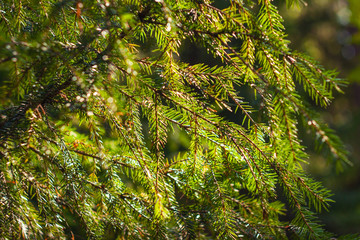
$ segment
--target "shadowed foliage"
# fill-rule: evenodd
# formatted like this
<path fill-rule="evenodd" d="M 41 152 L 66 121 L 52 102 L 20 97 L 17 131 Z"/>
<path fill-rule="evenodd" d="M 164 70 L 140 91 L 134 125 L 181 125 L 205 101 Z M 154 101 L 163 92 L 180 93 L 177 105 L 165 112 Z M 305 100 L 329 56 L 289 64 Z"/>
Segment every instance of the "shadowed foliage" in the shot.
<path fill-rule="evenodd" d="M 246 239 L 328 239 L 333 235 L 325 232 L 315 214 L 329 207 L 331 193 L 303 172 L 302 164 L 308 163 L 307 154 L 298 137 L 299 123 L 313 133 L 320 150 L 339 168 L 348 161 L 341 141 L 320 119 L 307 100 L 326 108 L 333 98 L 333 91 L 341 92 L 344 81 L 336 77 L 336 72 L 324 69 L 308 56 L 290 49 L 281 17 L 271 0 L 248 1 L 236 0 L 229 2 L 226 8 L 220 9 L 207 0 L 188 0 L 58 1 L 6 0 L 0 3 L 0 82 L 1 86 L 0 133 L 0 235 L 7 239 L 19 238 L 28 239 Z M 191 53 L 182 54 L 189 45 L 202 49 L 211 63 L 191 61 Z M 288 8 L 303 1 L 287 0 Z"/>

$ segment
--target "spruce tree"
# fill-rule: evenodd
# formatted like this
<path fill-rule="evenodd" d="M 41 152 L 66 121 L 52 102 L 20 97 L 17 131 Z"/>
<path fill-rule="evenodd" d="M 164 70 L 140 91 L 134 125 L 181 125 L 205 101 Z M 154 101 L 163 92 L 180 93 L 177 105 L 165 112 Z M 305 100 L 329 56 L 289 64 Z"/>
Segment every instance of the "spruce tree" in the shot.
<path fill-rule="evenodd" d="M 319 149 L 331 162 L 339 167 L 348 162 L 343 144 L 319 117 L 318 109 L 329 105 L 335 92 L 340 92 L 345 83 L 334 71 L 326 70 L 310 57 L 290 49 L 282 19 L 273 0 L 231 0 L 226 8 L 220 9 L 210 0 L 5 0 L 0 2 L 0 75 L 1 79 L 0 138 L 0 239 L 329 239 L 332 235 L 326 232 L 315 216 L 318 212 L 329 209 L 332 193 L 305 173 L 303 164 L 312 164 L 298 134 L 299 128 L 311 132 Z M 210 61 L 191 62 L 182 54 L 189 45 L 202 49 Z M 302 0 L 286 0 L 287 5 L 301 4 Z"/>

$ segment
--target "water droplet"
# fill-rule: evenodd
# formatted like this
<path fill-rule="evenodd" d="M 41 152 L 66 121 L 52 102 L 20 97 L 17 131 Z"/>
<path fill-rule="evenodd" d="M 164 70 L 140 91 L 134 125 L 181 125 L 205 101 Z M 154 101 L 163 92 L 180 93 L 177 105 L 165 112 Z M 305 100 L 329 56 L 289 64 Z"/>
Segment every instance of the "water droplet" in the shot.
<path fill-rule="evenodd" d="M 101 57 L 103 58 L 102 59 L 105 61 L 106 61 L 110 58 L 106 55 L 105 55 Z"/>
<path fill-rule="evenodd" d="M 107 100 L 107 102 L 111 104 L 112 102 L 113 104 L 114 99 L 111 97 L 110 96 Z"/>

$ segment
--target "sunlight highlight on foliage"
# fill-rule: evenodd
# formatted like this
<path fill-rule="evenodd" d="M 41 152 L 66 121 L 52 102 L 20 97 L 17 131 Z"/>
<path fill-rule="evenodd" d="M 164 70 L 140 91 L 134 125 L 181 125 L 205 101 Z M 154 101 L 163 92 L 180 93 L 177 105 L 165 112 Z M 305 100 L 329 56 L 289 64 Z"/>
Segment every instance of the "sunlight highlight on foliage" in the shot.
<path fill-rule="evenodd" d="M 309 162 L 305 149 L 298 136 L 298 123 L 315 133 L 320 149 L 326 150 L 339 167 L 348 162 L 346 150 L 338 137 L 320 120 L 310 103 L 325 107 L 331 103 L 334 91 L 340 92 L 345 83 L 335 72 L 325 70 L 311 58 L 290 49 L 281 17 L 272 0 L 231 0 L 226 9 L 219 9 L 209 0 L 161 0 L 33 1 L 15 0 L 0 2 L 0 67 L 7 70 L 0 87 L 2 93 L 0 115 L 0 235 L 7 239 L 101 239 L 173 239 L 328 239 L 332 235 L 326 232 L 316 218 L 316 213 L 329 208 L 331 193 L 304 173 L 302 164 Z M 188 62 L 182 53 L 190 44 L 203 49 L 216 64 Z M 302 1 L 288 0 L 289 7 Z"/>

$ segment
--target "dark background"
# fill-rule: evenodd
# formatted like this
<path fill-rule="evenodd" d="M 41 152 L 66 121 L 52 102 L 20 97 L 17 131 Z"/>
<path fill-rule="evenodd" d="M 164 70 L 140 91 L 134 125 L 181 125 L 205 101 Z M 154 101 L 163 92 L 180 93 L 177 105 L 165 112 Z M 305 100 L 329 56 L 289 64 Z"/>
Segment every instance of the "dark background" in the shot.
<path fill-rule="evenodd" d="M 322 117 L 327 123 L 341 138 L 346 148 L 349 152 L 349 156 L 352 166 L 345 166 L 340 173 L 330 161 L 315 151 L 314 137 L 300 129 L 299 134 L 310 155 L 309 164 L 303 167 L 315 178 L 320 181 L 328 188 L 332 190 L 334 202 L 328 212 L 324 212 L 320 214 L 321 221 L 325 224 L 326 229 L 339 235 L 355 233 L 360 233 L 360 99 L 360 4 L 360 0 L 305 0 L 303 4 L 287 8 L 284 0 L 274 1 L 284 19 L 284 23 L 288 37 L 291 42 L 290 48 L 295 51 L 305 52 L 320 63 L 327 69 L 336 69 L 339 73 L 339 77 L 347 79 L 350 84 L 344 90 L 344 94 L 335 94 L 335 99 L 329 108 L 323 109 L 318 108 Z M 192 45 L 186 47 L 182 54 L 183 60 L 192 64 L 202 62 L 212 65 L 214 64 L 202 49 Z M 214 4 L 219 8 L 226 8 L 230 1 L 218 0 Z"/>
<path fill-rule="evenodd" d="M 344 94 L 336 94 L 336 98 L 329 108 L 320 110 L 324 119 L 340 136 L 349 152 L 349 158 L 353 164 L 352 166 L 345 166 L 343 171 L 339 173 L 329 161 L 314 151 L 314 139 L 304 131 L 299 133 L 310 155 L 309 165 L 304 166 L 311 175 L 333 191 L 335 200 L 328 212 L 321 213 L 320 217 L 326 229 L 337 234 L 343 234 L 360 233 L 360 98 L 360 16 L 360 0 L 306 0 L 306 4 L 289 8 L 285 7 L 285 0 L 274 1 L 277 5 L 281 14 L 284 18 L 284 23 L 288 37 L 291 42 L 291 49 L 305 52 L 320 62 L 328 69 L 337 69 L 340 77 L 348 79 L 349 83 L 348 87 L 344 89 Z M 211 66 L 218 64 L 217 60 L 206 54 L 206 50 L 188 43 L 182 47 L 181 59 L 192 64 L 203 62 Z M 168 152 L 181 151 L 180 147 L 186 144 L 183 138 L 170 136 L 171 143 L 167 148 Z M 229 0 L 216 0 L 215 5 L 220 8 L 224 8 L 229 4 Z M 5 74 L 0 68 L 0 77 Z M 0 103 L 2 98 L 7 96 L 0 96 Z"/>
<path fill-rule="evenodd" d="M 323 182 L 325 186 L 333 191 L 335 201 L 329 211 L 320 215 L 329 231 L 340 234 L 360 233 L 360 126 L 360 66 L 359 62 L 360 44 L 360 0 L 315 0 L 307 2 L 307 6 L 295 7 L 288 9 L 280 3 L 279 8 L 284 18 L 284 24 L 287 30 L 288 36 L 292 43 L 291 48 L 307 53 L 320 62 L 328 69 L 337 69 L 340 77 L 348 79 L 349 83 L 348 87 L 344 89 L 344 94 L 338 94 L 330 107 L 322 112 L 322 116 L 329 125 L 334 129 L 341 138 L 349 152 L 349 157 L 354 165 L 345 167 L 343 172 L 337 173 L 334 167 L 325 159 L 312 151 L 312 146 L 305 137 L 304 142 L 311 154 L 310 163 L 306 168 L 315 178 Z"/>

